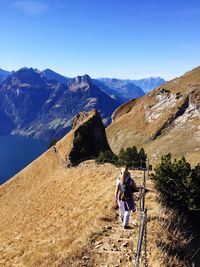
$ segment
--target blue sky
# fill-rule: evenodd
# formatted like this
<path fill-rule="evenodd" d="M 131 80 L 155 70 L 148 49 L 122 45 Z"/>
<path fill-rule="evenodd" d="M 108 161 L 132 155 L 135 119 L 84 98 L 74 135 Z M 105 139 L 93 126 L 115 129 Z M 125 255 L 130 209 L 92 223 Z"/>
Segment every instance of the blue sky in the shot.
<path fill-rule="evenodd" d="M 0 0 L 0 68 L 8 70 L 16 70 L 25 66 L 41 69 L 50 68 L 66 76 L 72 77 L 86 73 L 93 77 L 141 78 L 151 76 L 161 76 L 168 79 L 178 76 L 200 64 L 200 0 L 194 0 L 113 0 L 14 0 Z"/>

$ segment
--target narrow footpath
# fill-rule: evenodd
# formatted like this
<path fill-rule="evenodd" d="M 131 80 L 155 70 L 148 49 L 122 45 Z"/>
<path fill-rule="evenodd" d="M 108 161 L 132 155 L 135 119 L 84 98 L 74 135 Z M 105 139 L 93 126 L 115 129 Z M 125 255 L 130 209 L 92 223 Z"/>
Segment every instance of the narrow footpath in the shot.
<path fill-rule="evenodd" d="M 138 227 L 132 227 L 132 229 L 126 230 L 122 228 L 121 222 L 117 221 L 111 226 L 109 225 L 104 227 L 102 236 L 96 239 L 94 243 L 91 252 L 93 260 L 92 266 L 107 267 L 111 267 L 132 266 L 135 258 L 135 253 L 134 249 L 135 249 L 137 245 Z M 88 263 L 83 264 L 82 266 L 89 266 L 89 260 Z M 85 259 L 87 260 L 87 256 Z M 132 225 L 132 223 L 129 224 Z"/>
<path fill-rule="evenodd" d="M 85 254 L 80 258 L 79 266 L 92 267 L 96 266 L 101 267 L 125 267 L 134 266 L 135 260 L 135 256 L 139 231 L 140 216 L 139 203 L 139 193 L 134 193 L 137 207 L 137 211 L 131 214 L 129 225 L 130 225 L 131 229 L 123 229 L 122 223 L 119 219 L 118 210 L 113 208 L 113 215 L 114 219 L 109 221 L 109 218 L 103 218 L 106 223 L 104 227 L 96 234 L 91 238 L 89 248 Z M 141 185 L 142 177 L 142 172 L 139 178 L 137 175 L 136 183 Z"/>

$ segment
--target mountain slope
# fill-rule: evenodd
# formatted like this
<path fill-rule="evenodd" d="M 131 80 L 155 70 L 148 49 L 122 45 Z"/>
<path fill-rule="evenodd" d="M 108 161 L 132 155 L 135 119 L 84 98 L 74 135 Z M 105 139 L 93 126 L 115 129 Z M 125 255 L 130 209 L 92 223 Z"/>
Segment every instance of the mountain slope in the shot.
<path fill-rule="evenodd" d="M 61 266 L 62 262 L 67 260 L 71 252 L 75 253 L 78 248 L 83 246 L 94 230 L 98 228 L 101 222 L 100 217 L 108 214 L 108 206 L 111 210 L 111 202 L 110 200 L 113 196 L 114 182 L 117 169 L 109 164 L 103 166 L 98 166 L 92 161 L 84 163 L 77 167 L 67 168 L 65 155 L 69 155 L 73 149 L 72 143 L 76 145 L 76 130 L 87 125 L 94 130 L 93 137 L 89 138 L 103 138 L 107 144 L 105 132 L 99 130 L 100 117 L 96 118 L 96 113 L 92 112 L 85 118 L 80 118 L 77 122 L 76 128 L 66 135 L 63 139 L 32 163 L 10 180 L 0 187 L 0 215 L 1 219 L 0 224 L 0 244 L 1 242 L 0 264 L 5 267 L 8 266 Z M 100 145 L 97 139 L 96 147 Z M 83 143 L 79 143 L 82 148 Z"/>
<path fill-rule="evenodd" d="M 120 103 L 109 96 L 92 83 L 92 81 L 88 75 L 80 76 L 70 79 L 66 79 L 64 83 L 59 83 L 54 77 L 57 75 L 50 70 L 42 72 L 36 69 L 23 68 L 16 72 L 12 72 L 0 85 L 0 110 L 8 116 L 15 126 L 11 133 L 37 138 L 45 140 L 49 140 L 53 136 L 60 138 L 70 129 L 72 121 L 76 114 L 82 111 L 87 111 L 94 108 L 98 110 L 104 118 L 104 122 L 108 124 L 112 112 L 118 107 Z"/>
<path fill-rule="evenodd" d="M 102 214 L 106 214 L 106 210 L 110 207 L 110 198 L 112 198 L 114 179 L 117 171 L 110 165 L 106 165 L 102 168 L 97 166 L 93 163 L 81 164 L 78 168 L 67 169 L 63 166 L 59 165 L 59 161 L 54 152 L 50 150 L 39 159 L 34 162 L 22 172 L 17 175 L 13 180 L 5 184 L 0 190 L 0 196 L 1 206 L 0 211 L 1 219 L 0 228 L 1 234 L 0 241 L 2 250 L 0 257 L 0 262 L 4 267 L 13 265 L 24 266 L 57 266 L 73 252 L 85 243 L 91 233 L 98 228 Z M 95 204 L 95 209 L 90 206 Z"/>
<path fill-rule="evenodd" d="M 127 103 L 118 108 L 113 115 L 113 121 L 107 130 L 108 139 L 111 147 L 115 152 L 119 152 L 120 148 L 134 145 L 139 146 L 144 146 L 149 153 L 152 160 L 157 161 L 161 155 L 171 152 L 174 156 L 178 157 L 184 155 L 188 157 L 191 161 L 195 163 L 199 161 L 200 149 L 200 95 L 200 69 L 199 67 L 182 76 L 164 84 L 148 94 L 141 98 Z"/>
<path fill-rule="evenodd" d="M 42 76 L 49 80 L 54 80 L 60 83 L 65 83 L 68 79 L 68 78 L 55 72 L 50 69 L 46 69 L 42 71 Z"/>

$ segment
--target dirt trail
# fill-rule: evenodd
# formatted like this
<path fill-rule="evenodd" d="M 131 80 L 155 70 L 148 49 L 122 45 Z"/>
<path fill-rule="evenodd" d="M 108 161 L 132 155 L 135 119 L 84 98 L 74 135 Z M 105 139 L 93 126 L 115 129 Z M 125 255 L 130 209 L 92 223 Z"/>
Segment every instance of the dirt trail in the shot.
<path fill-rule="evenodd" d="M 113 209 L 114 220 L 109 221 L 109 218 L 103 218 L 106 223 L 104 227 L 95 235 L 91 238 L 90 243 L 90 247 L 85 254 L 81 256 L 80 266 L 91 267 L 97 266 L 100 267 L 126 267 L 133 266 L 135 259 L 135 253 L 137 245 L 137 242 L 139 231 L 140 216 L 139 205 L 138 193 L 135 197 L 137 206 L 137 211 L 131 214 L 129 225 L 131 226 L 131 229 L 124 229 L 118 215 L 118 209 Z M 138 226 L 135 226 L 135 223 L 138 223 Z M 141 182 L 141 178 L 140 180 L 137 182 Z"/>
<path fill-rule="evenodd" d="M 93 242 L 93 246 L 91 250 L 92 257 L 92 261 L 93 261 L 91 266 L 108 267 L 127 266 L 132 266 L 135 258 L 135 251 L 137 243 L 138 227 L 134 227 L 130 230 L 126 230 L 122 228 L 121 222 L 116 221 L 115 223 L 104 227 L 102 230 L 103 234 L 100 238 L 98 238 Z M 90 266 L 87 264 L 91 261 L 87 261 L 89 262 L 84 266 Z"/>

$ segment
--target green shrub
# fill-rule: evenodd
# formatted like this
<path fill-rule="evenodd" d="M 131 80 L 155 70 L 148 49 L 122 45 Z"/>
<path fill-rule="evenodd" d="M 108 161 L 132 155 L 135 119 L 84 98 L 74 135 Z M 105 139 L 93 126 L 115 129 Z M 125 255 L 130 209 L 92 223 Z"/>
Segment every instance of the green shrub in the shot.
<path fill-rule="evenodd" d="M 143 148 L 142 147 L 138 154 L 138 152 L 136 147 L 135 146 L 131 147 L 133 148 L 129 147 L 125 150 L 124 148 L 121 149 L 118 155 L 118 156 L 113 153 L 110 151 L 101 151 L 99 155 L 96 159 L 96 162 L 100 164 L 101 163 L 109 162 L 118 166 L 128 166 L 129 168 L 133 167 L 134 168 L 145 168 L 146 166 L 146 162 L 147 156 Z"/>
<path fill-rule="evenodd" d="M 138 154 L 139 159 L 141 162 L 141 166 L 142 168 L 146 168 L 146 166 L 147 154 L 145 152 L 144 148 L 141 148 Z"/>
<path fill-rule="evenodd" d="M 162 157 L 161 161 L 162 162 L 155 167 L 155 173 L 151 177 L 155 183 L 156 188 L 162 193 L 169 202 L 177 205 L 187 210 L 200 210 L 200 164 L 198 164 L 193 170 L 190 165 L 183 156 L 180 160 L 173 159 L 172 161 L 171 154 Z"/>
<path fill-rule="evenodd" d="M 100 155 L 96 158 L 96 162 L 99 164 L 100 164 L 108 162 L 113 164 L 117 164 L 118 158 L 115 154 L 110 151 L 102 151 L 98 154 Z"/>
<path fill-rule="evenodd" d="M 118 157 L 118 161 L 119 165 L 127 165 L 128 167 L 139 168 L 145 168 L 146 166 L 146 162 L 147 156 L 143 148 L 142 147 L 138 153 L 136 146 L 132 146 L 134 147 L 128 147 L 126 150 L 122 148 L 119 153 Z"/>

